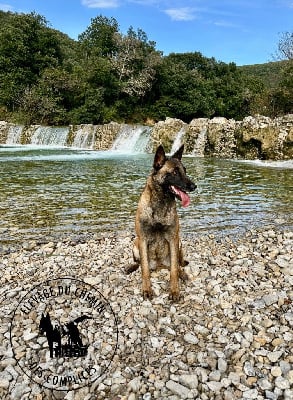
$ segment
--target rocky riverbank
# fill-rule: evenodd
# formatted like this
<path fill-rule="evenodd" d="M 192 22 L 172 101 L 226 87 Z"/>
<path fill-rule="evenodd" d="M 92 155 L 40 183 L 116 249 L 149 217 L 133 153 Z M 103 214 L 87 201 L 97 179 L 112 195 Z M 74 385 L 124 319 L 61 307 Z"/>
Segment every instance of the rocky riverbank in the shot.
<path fill-rule="evenodd" d="M 110 400 L 161 399 L 175 400 L 190 399 L 210 400 L 259 399 L 281 399 L 288 400 L 293 398 L 293 356 L 292 352 L 293 334 L 293 275 L 292 264 L 293 233 L 271 227 L 261 231 L 252 230 L 235 240 L 228 237 L 219 240 L 211 236 L 183 238 L 186 256 L 190 263 L 186 268 L 190 280 L 181 285 L 182 299 L 177 303 L 171 303 L 168 298 L 168 272 L 163 270 L 151 274 L 155 295 L 152 301 L 143 301 L 141 294 L 141 279 L 139 271 L 125 276 L 124 269 L 131 261 L 131 249 L 132 237 L 129 233 L 105 235 L 89 238 L 78 238 L 40 244 L 33 242 L 27 243 L 19 250 L 1 254 L 0 325 L 0 400 L 34 400 L 55 399 L 78 400 Z M 37 283 L 66 276 L 75 277 L 95 286 L 109 301 L 117 318 L 119 331 L 117 351 L 106 374 L 89 387 L 69 392 L 52 392 L 29 381 L 16 364 L 10 344 L 10 325 L 14 310 L 21 298 Z"/>

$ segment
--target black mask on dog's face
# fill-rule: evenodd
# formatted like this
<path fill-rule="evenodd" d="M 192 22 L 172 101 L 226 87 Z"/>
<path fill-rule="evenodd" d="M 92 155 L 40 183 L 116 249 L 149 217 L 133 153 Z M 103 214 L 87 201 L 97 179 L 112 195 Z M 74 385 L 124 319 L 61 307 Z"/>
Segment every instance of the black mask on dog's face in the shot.
<path fill-rule="evenodd" d="M 154 175 L 156 175 L 156 179 L 160 184 L 165 192 L 177 199 L 181 200 L 183 206 L 186 207 L 190 204 L 190 198 L 186 192 L 190 192 L 195 190 L 196 186 L 186 174 L 186 170 L 181 161 L 182 156 L 184 148 L 183 144 L 170 158 L 166 157 L 165 152 L 163 146 L 159 146 L 156 152 L 154 160 Z"/>

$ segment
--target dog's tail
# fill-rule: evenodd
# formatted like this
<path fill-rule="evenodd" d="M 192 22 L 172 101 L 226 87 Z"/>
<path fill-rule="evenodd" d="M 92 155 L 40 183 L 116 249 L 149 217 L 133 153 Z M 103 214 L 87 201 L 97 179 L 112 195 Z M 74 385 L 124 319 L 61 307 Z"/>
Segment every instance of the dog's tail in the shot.
<path fill-rule="evenodd" d="M 131 273 L 136 271 L 139 267 L 139 263 L 132 263 L 134 264 L 127 265 L 125 268 L 126 275 L 127 274 L 131 274 Z"/>

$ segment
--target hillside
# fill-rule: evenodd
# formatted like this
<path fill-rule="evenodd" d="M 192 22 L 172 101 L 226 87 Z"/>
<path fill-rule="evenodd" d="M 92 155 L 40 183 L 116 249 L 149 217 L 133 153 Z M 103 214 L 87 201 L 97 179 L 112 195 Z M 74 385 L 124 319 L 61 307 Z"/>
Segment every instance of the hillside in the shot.
<path fill-rule="evenodd" d="M 280 81 L 281 70 L 287 65 L 288 61 L 277 61 L 273 62 L 270 62 L 262 64 L 247 65 L 238 67 L 240 71 L 241 71 L 246 75 L 251 77 L 255 77 L 259 79 L 264 83 L 265 87 L 269 89 L 273 89 L 277 87 Z"/>

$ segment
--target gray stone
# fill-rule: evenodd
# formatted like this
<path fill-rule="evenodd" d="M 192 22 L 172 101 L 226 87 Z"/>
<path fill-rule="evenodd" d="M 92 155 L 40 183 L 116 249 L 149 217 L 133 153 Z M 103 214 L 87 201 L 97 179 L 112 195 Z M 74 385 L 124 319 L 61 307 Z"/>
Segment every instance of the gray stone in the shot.
<path fill-rule="evenodd" d="M 276 294 L 270 294 L 263 296 L 263 298 L 262 298 L 266 305 L 269 306 L 277 302 L 278 302 L 278 295 Z"/>
<path fill-rule="evenodd" d="M 225 359 L 221 358 L 219 358 L 218 361 L 218 370 L 222 373 L 226 372 L 227 368 L 227 361 Z"/>
<path fill-rule="evenodd" d="M 221 382 L 215 381 L 210 381 L 206 382 L 206 384 L 212 392 L 216 392 L 217 393 L 223 388 L 223 384 Z"/>
<path fill-rule="evenodd" d="M 284 390 L 285 389 L 290 389 L 290 384 L 288 380 L 281 376 L 280 376 L 275 379 L 275 386 L 280 389 Z"/>
<path fill-rule="evenodd" d="M 11 393 L 11 399 L 15 400 L 19 400 L 24 394 L 30 391 L 30 389 L 26 384 L 20 383 L 18 383 L 12 388 Z"/>
<path fill-rule="evenodd" d="M 286 268 L 288 265 L 288 261 L 282 256 L 278 256 L 275 262 L 276 262 L 277 265 L 281 268 Z"/>
<path fill-rule="evenodd" d="M 177 395 L 182 399 L 187 399 L 189 395 L 189 389 L 182 385 L 178 383 L 171 380 L 169 380 L 168 382 L 167 380 L 166 386 L 172 393 Z"/>
<path fill-rule="evenodd" d="M 293 398 L 293 390 L 289 389 L 285 389 L 284 392 L 284 400 L 292 400 Z"/>
<path fill-rule="evenodd" d="M 196 374 L 192 374 L 188 375 L 189 374 L 179 375 L 179 383 L 191 389 L 196 389 L 198 386 L 198 378 Z"/>
<path fill-rule="evenodd" d="M 278 396 L 277 394 L 271 391 L 267 390 L 265 391 L 265 395 L 266 397 L 265 398 L 269 400 L 277 400 Z"/>
<path fill-rule="evenodd" d="M 129 389 L 135 393 L 137 393 L 139 390 L 141 386 L 141 379 L 140 377 L 136 377 L 134 378 L 130 381 L 129 381 L 128 385 Z"/>
<path fill-rule="evenodd" d="M 236 372 L 231 372 L 230 374 L 229 372 L 228 379 L 230 379 L 234 386 L 235 384 L 235 386 L 238 385 L 240 382 L 240 378 L 239 374 L 235 373 Z"/>
<path fill-rule="evenodd" d="M 257 383 L 262 390 L 268 390 L 272 388 L 272 384 L 268 379 L 264 378 L 257 380 Z"/>
<path fill-rule="evenodd" d="M 186 333 L 184 336 L 185 343 L 186 342 L 190 344 L 198 344 L 199 340 L 198 339 L 194 334 L 190 333 Z"/>
<path fill-rule="evenodd" d="M 254 367 L 249 363 L 251 362 L 245 362 L 243 369 L 246 375 L 252 377 L 256 375 Z"/>
<path fill-rule="evenodd" d="M 279 365 L 280 365 L 281 370 L 283 375 L 286 375 L 291 369 L 290 363 L 285 361 L 281 360 Z"/>
<path fill-rule="evenodd" d="M 249 399 L 247 400 L 257 399 L 258 395 L 258 390 L 256 389 L 250 389 L 248 390 L 243 392 L 243 399 Z"/>
<path fill-rule="evenodd" d="M 267 356 L 271 362 L 277 362 L 282 355 L 283 353 L 283 351 L 281 350 L 277 351 L 269 352 L 267 355 Z"/>
<path fill-rule="evenodd" d="M 212 371 L 209 375 L 209 380 L 212 381 L 220 381 L 221 377 L 221 372 L 218 370 L 214 370 L 216 371 Z"/>

